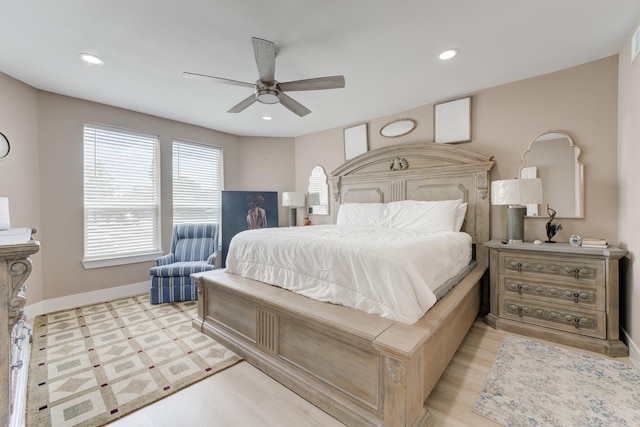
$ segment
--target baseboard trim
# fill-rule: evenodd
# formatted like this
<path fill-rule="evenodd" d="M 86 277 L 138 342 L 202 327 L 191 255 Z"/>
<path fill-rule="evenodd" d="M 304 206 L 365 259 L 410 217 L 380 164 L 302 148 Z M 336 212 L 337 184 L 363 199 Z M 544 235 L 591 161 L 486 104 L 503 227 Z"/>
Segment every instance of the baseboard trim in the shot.
<path fill-rule="evenodd" d="M 638 346 L 631 338 L 624 329 L 620 328 L 625 338 L 625 340 L 629 348 L 629 357 L 631 361 L 637 370 L 640 371 L 640 349 Z"/>
<path fill-rule="evenodd" d="M 25 306 L 24 311 L 28 321 L 41 314 L 53 312 L 101 302 L 149 292 L 151 286 L 150 281 L 136 283 L 99 290 L 46 300 L 33 304 Z"/>

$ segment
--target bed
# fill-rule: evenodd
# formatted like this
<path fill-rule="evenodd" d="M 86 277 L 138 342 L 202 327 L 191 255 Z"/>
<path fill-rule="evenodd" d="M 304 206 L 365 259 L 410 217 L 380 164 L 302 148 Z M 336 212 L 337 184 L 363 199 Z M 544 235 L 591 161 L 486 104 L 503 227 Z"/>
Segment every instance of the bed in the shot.
<path fill-rule="evenodd" d="M 412 324 L 340 305 L 319 301 L 283 288 L 236 275 L 223 269 L 193 275 L 198 281 L 198 314 L 192 325 L 230 348 L 250 363 L 349 426 L 423 426 L 429 423 L 430 415 L 424 403 L 478 314 L 482 296 L 482 284 L 488 262 L 487 250 L 479 243 L 489 240 L 489 172 L 493 165 L 492 156 L 459 146 L 428 143 L 416 143 L 391 146 L 371 151 L 351 160 L 332 172 L 329 181 L 333 198 L 333 213 L 344 203 L 386 203 L 405 200 L 428 201 L 461 200 L 467 204 L 466 215 L 461 229 L 471 237 L 475 263 L 467 274 L 420 318 Z"/>

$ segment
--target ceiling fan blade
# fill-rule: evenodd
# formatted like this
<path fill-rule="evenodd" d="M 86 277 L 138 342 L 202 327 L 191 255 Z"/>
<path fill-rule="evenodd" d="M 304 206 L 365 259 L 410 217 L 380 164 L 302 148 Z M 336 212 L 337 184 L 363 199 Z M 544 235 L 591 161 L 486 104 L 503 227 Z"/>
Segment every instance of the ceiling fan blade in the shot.
<path fill-rule="evenodd" d="M 281 91 L 292 91 L 315 90 L 343 88 L 345 87 L 345 81 L 344 76 L 340 75 L 338 76 L 334 76 L 315 78 L 281 83 L 277 84 Z"/>
<path fill-rule="evenodd" d="M 280 103 L 288 109 L 299 116 L 302 117 L 312 112 L 310 110 L 292 98 L 288 96 L 283 93 L 279 93 Z"/>
<path fill-rule="evenodd" d="M 242 111 L 254 103 L 257 99 L 255 95 L 256 94 L 251 95 L 240 102 L 227 111 L 229 113 L 238 113 Z"/>
<path fill-rule="evenodd" d="M 273 42 L 258 38 L 252 36 L 252 41 L 255 58 L 260 78 L 260 79 L 265 85 L 269 86 L 273 85 L 275 78 L 275 62 L 276 50 L 275 45 Z"/>
<path fill-rule="evenodd" d="M 188 72 L 183 72 L 183 77 L 198 80 L 202 80 L 207 81 L 214 80 L 218 82 L 233 85 L 247 87 L 255 88 L 255 83 L 250 83 L 229 79 L 200 74 Z"/>

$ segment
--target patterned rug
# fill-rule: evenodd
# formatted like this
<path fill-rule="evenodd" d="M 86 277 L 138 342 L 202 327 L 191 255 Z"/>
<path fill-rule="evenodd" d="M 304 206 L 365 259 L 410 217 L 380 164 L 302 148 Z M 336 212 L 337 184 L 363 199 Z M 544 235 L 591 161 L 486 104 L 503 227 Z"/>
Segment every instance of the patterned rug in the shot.
<path fill-rule="evenodd" d="M 640 426 L 640 374 L 633 366 L 613 360 L 568 350 L 536 341 L 507 335 L 503 342 L 484 385 L 473 411 L 504 426 L 556 426 L 560 427 L 619 426 Z"/>
<path fill-rule="evenodd" d="M 101 426 L 164 397 L 234 364 L 241 360 L 238 356 L 192 327 L 191 321 L 196 312 L 197 302 L 193 301 L 180 303 L 151 305 L 147 294 L 38 316 L 34 322 L 33 342 L 31 354 L 27 400 L 27 426 Z"/>

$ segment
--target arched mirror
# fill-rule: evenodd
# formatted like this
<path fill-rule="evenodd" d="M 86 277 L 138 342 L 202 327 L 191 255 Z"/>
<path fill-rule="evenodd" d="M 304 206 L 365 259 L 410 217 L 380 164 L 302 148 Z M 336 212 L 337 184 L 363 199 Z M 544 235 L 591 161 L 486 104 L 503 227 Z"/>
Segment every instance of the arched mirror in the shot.
<path fill-rule="evenodd" d="M 315 215 L 329 215 L 328 202 L 328 191 L 327 176 L 322 166 L 315 166 L 310 173 L 308 184 L 308 213 Z"/>
<path fill-rule="evenodd" d="M 528 151 L 524 153 L 523 158 L 524 164 L 520 171 L 520 178 L 540 178 L 542 182 L 543 198 L 539 211 L 536 205 L 528 206 L 527 216 L 547 216 L 547 204 L 557 212 L 556 218 L 584 218 L 584 166 L 579 160 L 580 150 L 566 133 L 558 131 L 549 131 L 535 138 L 531 143 Z"/>
<path fill-rule="evenodd" d="M 398 137 L 406 135 L 414 130 L 416 126 L 416 122 L 411 119 L 399 119 L 389 123 L 385 125 L 381 128 L 380 133 L 382 136 L 391 138 Z"/>

